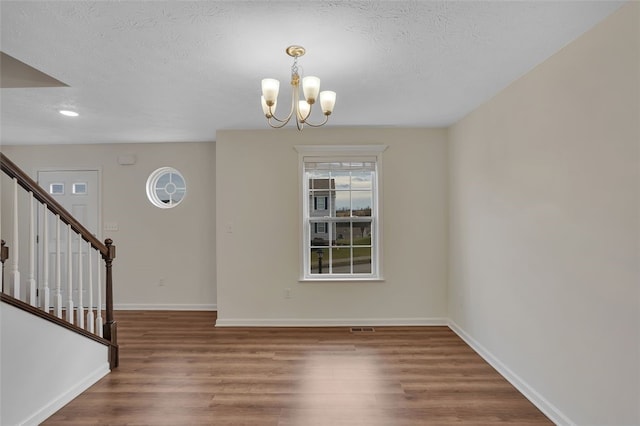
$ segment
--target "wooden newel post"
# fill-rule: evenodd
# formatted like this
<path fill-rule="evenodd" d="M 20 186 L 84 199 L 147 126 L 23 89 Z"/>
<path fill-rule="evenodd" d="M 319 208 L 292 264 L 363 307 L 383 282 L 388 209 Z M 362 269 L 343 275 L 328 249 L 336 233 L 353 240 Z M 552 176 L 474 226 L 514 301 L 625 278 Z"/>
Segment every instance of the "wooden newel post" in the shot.
<path fill-rule="evenodd" d="M 113 288 L 112 263 L 116 256 L 116 248 L 113 244 L 112 240 L 108 238 L 105 240 L 105 244 L 108 250 L 107 254 L 102 256 L 105 262 L 106 272 L 105 294 L 106 304 L 106 322 L 103 326 L 103 337 L 108 340 L 113 344 L 110 356 L 110 364 L 112 369 L 118 366 L 117 330 L 117 325 L 113 317 Z"/>
<path fill-rule="evenodd" d="M 0 256 L 0 260 L 2 264 L 2 292 L 4 292 L 4 265 L 9 256 L 9 248 L 4 244 L 6 244 L 5 240 L 1 240 Z"/>

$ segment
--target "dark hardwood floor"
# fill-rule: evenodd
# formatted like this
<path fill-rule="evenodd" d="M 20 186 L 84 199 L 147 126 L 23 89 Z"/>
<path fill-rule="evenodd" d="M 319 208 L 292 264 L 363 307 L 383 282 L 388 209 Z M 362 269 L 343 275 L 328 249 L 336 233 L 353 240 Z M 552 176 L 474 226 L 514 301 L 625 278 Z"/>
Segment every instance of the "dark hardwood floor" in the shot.
<path fill-rule="evenodd" d="M 115 316 L 119 326 L 120 366 L 42 424 L 49 425 L 278 425 L 324 426 L 359 425 L 373 426 L 465 424 L 472 425 L 506 424 L 511 425 L 552 424 L 547 418 L 447 327 L 381 327 L 372 332 L 351 333 L 349 328 L 214 328 L 215 312 L 119 311 Z"/>

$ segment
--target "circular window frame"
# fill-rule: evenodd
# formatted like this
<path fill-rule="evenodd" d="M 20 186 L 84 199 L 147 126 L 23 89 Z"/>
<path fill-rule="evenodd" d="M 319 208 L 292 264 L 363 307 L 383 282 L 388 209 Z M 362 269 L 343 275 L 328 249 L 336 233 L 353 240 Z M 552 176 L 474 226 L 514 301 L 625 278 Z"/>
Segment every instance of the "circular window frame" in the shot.
<path fill-rule="evenodd" d="M 157 169 L 150 174 L 146 183 L 146 192 L 148 200 L 155 206 L 162 209 L 168 209 L 176 207 L 183 202 L 187 195 L 187 182 L 183 175 L 176 169 L 172 167 L 166 166 Z M 170 176 L 169 182 L 165 185 L 165 189 L 171 185 L 173 189 L 173 192 L 166 191 L 166 193 L 170 195 L 168 202 L 158 197 L 157 190 L 159 189 L 157 186 L 159 180 L 166 175 Z M 181 179 L 184 184 L 184 187 L 176 187 L 176 185 L 171 178 L 171 175 L 176 175 Z M 182 197 L 174 202 L 171 196 L 180 190 L 184 190 Z"/>

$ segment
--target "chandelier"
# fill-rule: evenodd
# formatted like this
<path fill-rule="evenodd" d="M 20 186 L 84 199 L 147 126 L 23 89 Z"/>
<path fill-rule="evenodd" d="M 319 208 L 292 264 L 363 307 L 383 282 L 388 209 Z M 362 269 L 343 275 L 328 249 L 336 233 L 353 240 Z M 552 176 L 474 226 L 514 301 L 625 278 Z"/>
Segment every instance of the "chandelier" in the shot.
<path fill-rule="evenodd" d="M 328 119 L 334 108 L 336 97 L 336 93 L 332 91 L 325 91 L 319 92 L 320 86 L 320 81 L 319 77 L 309 76 L 302 78 L 302 88 L 304 99 L 300 99 L 300 77 L 298 73 L 298 68 L 297 61 L 299 57 L 305 55 L 305 47 L 293 45 L 286 48 L 286 53 L 295 59 L 291 68 L 292 103 L 290 112 L 285 118 L 277 118 L 275 115 L 280 82 L 276 79 L 268 78 L 262 80 L 262 96 L 261 98 L 262 108 L 269 125 L 274 128 L 280 128 L 284 126 L 294 117 L 298 130 L 302 130 L 305 124 L 314 127 L 319 127 L 327 123 Z M 308 120 L 311 114 L 312 107 L 316 102 L 319 94 L 320 105 L 325 119 L 319 123 L 313 123 Z"/>

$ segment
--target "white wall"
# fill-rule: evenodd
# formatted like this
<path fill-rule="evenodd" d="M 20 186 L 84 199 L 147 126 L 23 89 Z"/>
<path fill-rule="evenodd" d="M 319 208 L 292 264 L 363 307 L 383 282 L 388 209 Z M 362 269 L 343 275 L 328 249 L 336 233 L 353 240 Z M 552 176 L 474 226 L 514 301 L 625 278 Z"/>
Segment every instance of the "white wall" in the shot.
<path fill-rule="evenodd" d="M 640 425 L 639 207 L 640 75 L 640 4 L 634 1 L 533 70 L 450 129 L 450 186 L 451 214 L 449 314 L 457 329 L 515 379 L 560 423 L 587 425 Z"/>
<path fill-rule="evenodd" d="M 116 223 L 119 231 L 104 231 L 101 239 L 112 238 L 117 249 L 114 265 L 114 302 L 116 309 L 136 308 L 147 309 L 214 309 L 216 304 L 215 237 L 215 143 L 159 143 L 153 144 L 53 145 L 47 146 L 3 146 L 2 151 L 26 172 L 35 177 L 38 169 L 53 168 L 76 168 L 99 169 L 102 182 L 102 207 L 101 216 L 103 224 Z M 145 189 L 146 180 L 151 172 L 162 166 L 176 167 L 187 180 L 187 196 L 181 204 L 172 209 L 158 209 L 147 200 Z M 3 187 L 3 233 L 9 234 L 11 227 L 6 224 L 11 215 L 7 214 L 7 190 Z M 135 165 L 118 165 L 120 155 L 136 155 Z M 26 252 L 21 251 L 21 262 L 27 263 Z M 164 279 L 164 286 L 159 285 L 160 278 Z"/>
<path fill-rule="evenodd" d="M 109 372 L 108 357 L 108 347 L 4 303 L 0 303 L 0 393 L 0 424 L 7 426 L 22 425 L 37 425 L 58 410 Z"/>
<path fill-rule="evenodd" d="M 217 246 L 218 325 L 312 325 L 335 324 L 414 324 L 441 323 L 446 316 L 447 242 L 446 153 L 445 131 L 441 129 L 356 129 L 323 128 L 298 130 L 218 131 L 216 144 Z M 298 154 L 293 146 L 305 144 L 339 145 L 362 144 L 388 144 L 383 156 L 383 254 L 384 282 L 299 282 L 300 242 L 299 173 Z M 284 291 L 291 288 L 291 299 L 285 299 Z M 225 232 L 227 225 L 232 225 L 233 233 Z"/>

